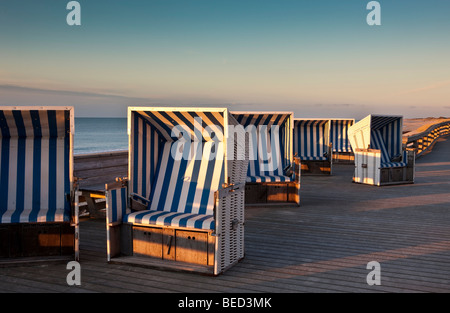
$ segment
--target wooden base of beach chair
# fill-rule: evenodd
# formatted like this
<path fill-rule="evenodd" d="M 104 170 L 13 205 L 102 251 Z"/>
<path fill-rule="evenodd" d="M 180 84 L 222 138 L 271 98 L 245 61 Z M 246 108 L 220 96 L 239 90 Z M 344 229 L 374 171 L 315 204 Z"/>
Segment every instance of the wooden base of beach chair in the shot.
<path fill-rule="evenodd" d="M 415 154 L 413 151 L 407 152 L 406 161 L 407 166 L 395 167 L 386 167 L 380 168 L 380 150 L 361 149 L 357 149 L 357 155 L 355 168 L 355 172 L 353 176 L 353 182 L 378 186 L 404 184 L 410 184 L 414 183 L 415 175 Z"/>
<path fill-rule="evenodd" d="M 296 182 L 269 182 L 265 183 L 246 183 L 245 190 L 245 205 L 256 204 L 269 204 L 273 203 L 275 204 L 288 203 L 292 204 L 293 203 L 299 205 L 300 201 L 299 191 L 300 187 L 300 184 Z"/>
<path fill-rule="evenodd" d="M 302 162 L 301 160 L 301 174 L 304 175 L 331 175 L 332 173 L 332 167 L 331 162 L 327 160 L 325 161 L 307 161 L 303 160 Z"/>
<path fill-rule="evenodd" d="M 414 173 L 413 168 L 403 167 L 399 167 L 401 168 L 386 168 L 380 169 L 380 185 L 405 184 L 415 183 L 414 182 Z"/>
<path fill-rule="evenodd" d="M 43 224 L 35 223 L 27 223 L 25 224 L 6 224 L 0 225 L 0 264 L 36 262 L 48 261 L 63 260 L 68 259 L 65 257 L 71 257 L 73 260 L 74 250 L 74 227 L 67 223 L 47 223 Z"/>
<path fill-rule="evenodd" d="M 334 152 L 333 154 L 333 158 L 332 162 L 335 164 L 339 164 L 352 165 L 356 162 L 355 161 L 354 153 L 350 152 Z"/>
<path fill-rule="evenodd" d="M 414 168 L 404 167 L 399 167 L 397 168 L 385 168 L 379 169 L 380 173 L 380 181 L 378 186 L 395 185 L 404 184 L 414 184 Z M 354 176 L 353 182 L 366 184 L 373 185 L 378 185 L 374 183 L 372 179 L 368 179 L 361 181 L 357 181 Z"/>
<path fill-rule="evenodd" d="M 115 251 L 116 256 L 111 258 L 110 263 L 123 263 L 154 268 L 164 268 L 172 270 L 198 272 L 212 275 L 214 271 L 214 261 L 216 237 L 212 235 L 213 231 L 190 230 L 182 228 L 163 227 L 143 226 L 139 225 L 121 224 L 123 225 L 112 227 L 118 236 L 114 236 L 121 242 L 116 242 L 116 246 L 120 243 L 120 251 Z"/>

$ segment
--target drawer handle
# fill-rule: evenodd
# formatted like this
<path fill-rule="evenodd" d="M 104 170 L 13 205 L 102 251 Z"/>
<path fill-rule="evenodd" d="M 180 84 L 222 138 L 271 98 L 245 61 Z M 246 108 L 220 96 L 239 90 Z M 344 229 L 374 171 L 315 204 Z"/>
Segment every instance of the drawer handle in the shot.
<path fill-rule="evenodd" d="M 172 240 L 173 236 L 169 236 L 167 242 L 168 251 L 167 249 L 167 255 L 171 254 L 170 253 L 172 242 Z"/>

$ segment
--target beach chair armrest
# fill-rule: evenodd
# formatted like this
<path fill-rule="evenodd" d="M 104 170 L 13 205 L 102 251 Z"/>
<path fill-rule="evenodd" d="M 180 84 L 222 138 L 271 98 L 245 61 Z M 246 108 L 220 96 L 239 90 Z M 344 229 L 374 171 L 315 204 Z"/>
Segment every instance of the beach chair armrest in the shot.
<path fill-rule="evenodd" d="M 134 198 L 141 201 L 142 202 L 147 203 L 145 204 L 150 205 L 151 201 L 150 200 L 135 193 L 132 193 L 130 194 L 131 198 Z"/>
<path fill-rule="evenodd" d="M 220 189 L 215 194 L 215 204 L 214 211 L 215 229 L 212 235 L 216 237 L 217 246 L 214 269 L 214 273 L 217 274 L 221 272 L 239 259 L 243 257 L 244 252 L 244 230 L 245 218 L 244 214 L 245 188 L 245 184 L 239 184 L 235 185 L 230 185 Z"/>
<path fill-rule="evenodd" d="M 127 185 L 114 188 L 108 185 L 105 191 L 106 203 L 106 218 L 108 224 L 113 225 L 122 223 L 122 220 L 128 211 L 128 204 Z"/>

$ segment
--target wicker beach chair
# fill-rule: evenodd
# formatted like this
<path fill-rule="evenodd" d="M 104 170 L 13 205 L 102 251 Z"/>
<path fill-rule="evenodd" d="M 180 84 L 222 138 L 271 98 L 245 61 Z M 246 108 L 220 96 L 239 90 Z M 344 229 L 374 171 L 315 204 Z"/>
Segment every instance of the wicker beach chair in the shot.
<path fill-rule="evenodd" d="M 154 108 L 130 107 L 128 111 L 129 157 L 129 173 L 127 181 L 121 181 L 106 186 L 107 206 L 108 261 L 112 262 L 198 272 L 217 275 L 238 262 L 244 255 L 244 207 L 245 179 L 248 163 L 248 149 L 245 144 L 245 133 L 226 109 L 172 108 Z"/>
<path fill-rule="evenodd" d="M 74 111 L 72 107 L 20 107 L 2 106 L 0 112 L 0 262 L 6 264 L 20 262 L 78 258 L 78 197 L 73 179 L 73 153 Z"/>
<path fill-rule="evenodd" d="M 414 183 L 415 159 L 414 151 L 407 151 L 403 149 L 402 141 L 403 117 L 399 116 L 375 115 L 369 115 L 349 128 L 348 135 L 351 144 L 355 154 L 355 170 L 353 182 L 380 186 L 381 185 L 409 183 Z"/>
<path fill-rule="evenodd" d="M 243 126 L 245 131 L 249 136 L 249 163 L 246 180 L 246 204 L 283 203 L 291 203 L 300 204 L 300 164 L 298 159 L 293 157 L 292 142 L 292 130 L 293 114 L 290 112 L 231 112 L 238 122 Z"/>

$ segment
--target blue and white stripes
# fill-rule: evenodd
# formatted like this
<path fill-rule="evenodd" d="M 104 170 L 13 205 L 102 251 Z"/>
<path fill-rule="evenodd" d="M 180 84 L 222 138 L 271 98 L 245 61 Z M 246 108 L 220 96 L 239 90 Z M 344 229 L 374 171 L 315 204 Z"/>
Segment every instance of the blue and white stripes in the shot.
<path fill-rule="evenodd" d="M 202 112 L 193 110 L 130 108 L 130 157 L 132 161 L 130 165 L 130 184 L 131 192 L 141 198 L 148 199 L 148 209 L 127 214 L 122 211 L 116 214 L 119 221 L 135 224 L 152 225 L 159 225 L 205 229 L 215 229 L 214 218 L 215 193 L 225 183 L 226 173 L 224 127 L 226 110 L 206 110 Z M 111 208 L 120 206 L 119 202 L 109 204 Z M 123 200 L 111 196 L 112 201 Z"/>
<path fill-rule="evenodd" d="M 380 135 L 379 139 L 382 139 L 385 145 L 388 154 L 391 158 L 393 157 L 400 156 L 402 151 L 402 117 L 394 116 L 377 116 L 375 115 L 371 117 L 371 130 L 377 130 Z M 371 147 L 375 143 L 371 140 Z"/>
<path fill-rule="evenodd" d="M 381 151 L 381 168 L 396 167 L 402 167 L 407 165 L 406 162 L 393 162 L 391 161 L 391 157 L 387 149 L 386 150 L 385 142 L 381 133 L 380 130 L 372 130 L 371 133 L 371 139 L 372 149 L 377 149 Z"/>
<path fill-rule="evenodd" d="M 153 211 L 139 211 L 127 215 L 125 222 L 136 224 L 148 225 L 165 226 L 180 227 L 200 229 L 207 230 L 215 230 L 215 221 L 213 215 L 207 215 L 177 212 Z"/>
<path fill-rule="evenodd" d="M 163 139 L 152 125 L 141 114 L 134 113 L 131 118 L 131 123 L 132 133 L 130 137 L 133 147 L 130 151 L 131 167 L 132 178 L 130 182 L 130 187 L 132 192 L 148 199 L 150 195 L 151 190 L 156 171 L 157 164 L 163 141 Z"/>
<path fill-rule="evenodd" d="M 381 154 L 380 161 L 380 168 L 397 167 L 402 167 L 407 166 L 407 162 L 402 145 L 402 124 L 403 120 L 402 116 L 369 115 L 352 126 L 349 130 L 349 139 L 354 149 L 371 149 L 380 150 Z"/>
<path fill-rule="evenodd" d="M 294 152 L 297 153 L 301 160 L 310 161 L 314 161 L 327 160 L 329 128 L 329 120 L 302 120 L 298 119 L 294 121 Z"/>
<path fill-rule="evenodd" d="M 158 168 L 158 173 L 150 199 L 150 209 L 159 211 L 180 212 L 212 215 L 214 207 L 214 192 L 218 190 L 224 182 L 224 161 L 223 156 L 224 148 L 223 143 L 215 143 L 211 141 L 199 143 L 193 142 L 180 143 L 182 142 L 165 142 Z M 173 153 L 174 151 L 181 152 L 178 156 Z"/>
<path fill-rule="evenodd" d="M 223 112 L 215 111 L 208 112 L 192 111 L 180 111 L 176 112 L 172 111 L 165 111 L 161 110 L 155 111 L 144 110 L 142 111 L 138 111 L 138 114 L 147 120 L 166 141 L 177 140 L 181 136 L 187 140 L 196 141 L 207 141 L 211 140 L 211 136 L 214 134 L 223 138 L 224 130 L 224 119 Z"/>
<path fill-rule="evenodd" d="M 249 133 L 249 163 L 247 175 L 247 182 L 280 182 L 289 181 L 292 179 L 284 175 L 284 168 L 291 163 L 292 144 L 291 125 L 291 113 L 248 113 L 232 112 L 238 122 L 244 127 L 245 131 Z"/>
<path fill-rule="evenodd" d="M 344 119 L 340 120 L 332 119 L 330 122 L 330 141 L 333 146 L 333 152 L 352 152 L 351 144 L 348 139 L 348 130 L 354 123 L 353 119 L 344 120 Z"/>
<path fill-rule="evenodd" d="M 36 109 L 14 109 L 6 107 L 1 107 L 0 113 L 0 223 L 47 222 L 70 221 L 70 204 L 66 195 L 70 194 L 72 178 L 70 171 L 71 161 L 71 132 L 73 128 L 73 116 L 71 116 L 71 108 L 50 110 Z"/>
<path fill-rule="evenodd" d="M 125 221 L 131 223 L 200 228 L 201 229 L 213 229 L 214 225 L 214 192 L 218 190 L 224 181 L 223 143 L 216 143 L 212 141 L 199 143 L 195 142 L 168 142 L 164 144 L 153 189 L 150 198 L 149 211 L 141 211 L 127 215 Z"/>
<path fill-rule="evenodd" d="M 119 188 L 108 190 L 107 195 L 107 219 L 108 224 L 118 223 L 116 222 L 122 223 L 123 217 L 127 214 L 128 202 L 127 187 L 123 187 Z"/>

